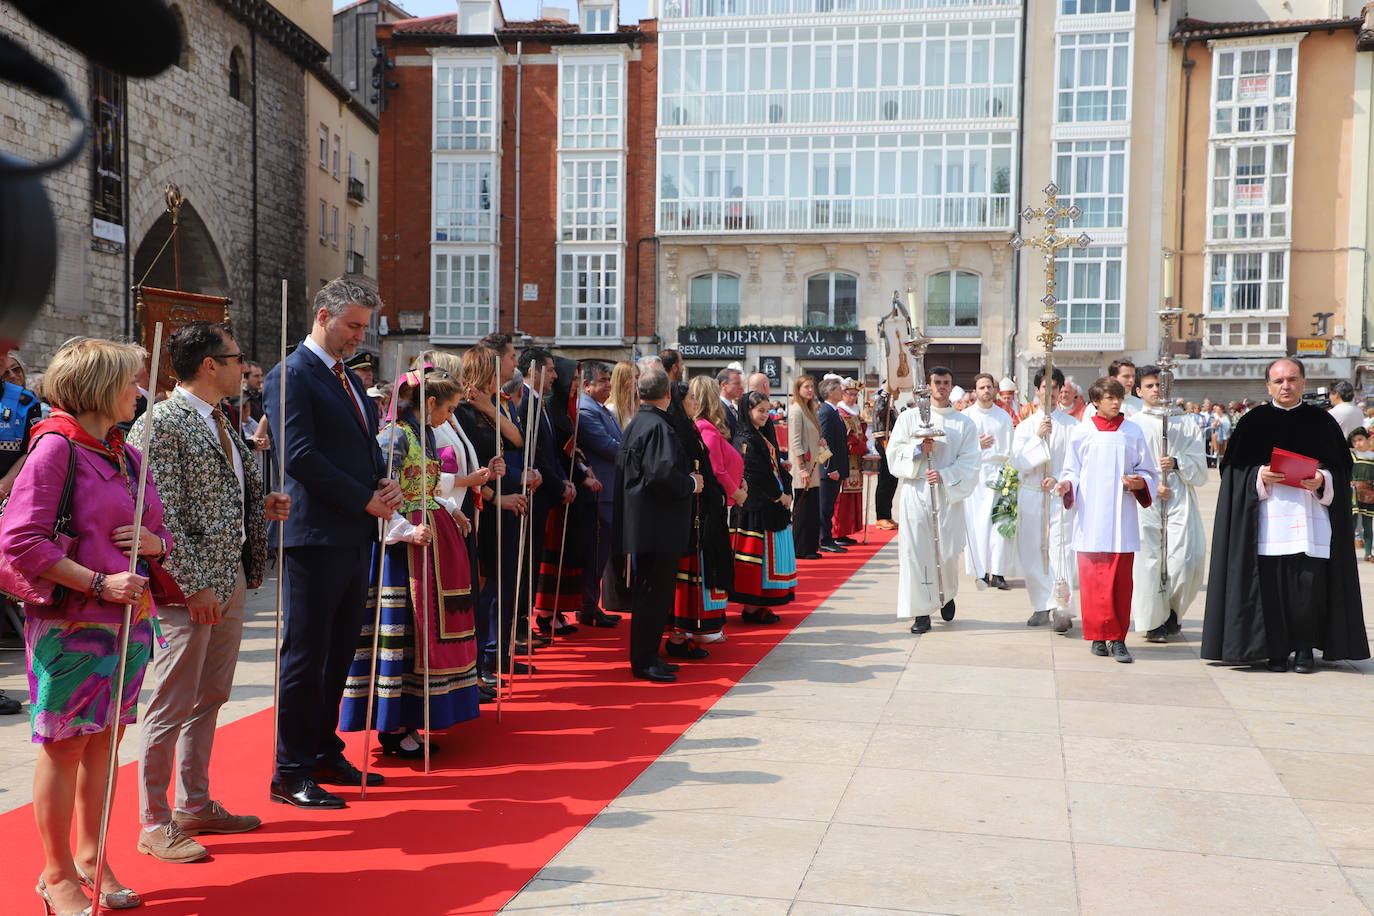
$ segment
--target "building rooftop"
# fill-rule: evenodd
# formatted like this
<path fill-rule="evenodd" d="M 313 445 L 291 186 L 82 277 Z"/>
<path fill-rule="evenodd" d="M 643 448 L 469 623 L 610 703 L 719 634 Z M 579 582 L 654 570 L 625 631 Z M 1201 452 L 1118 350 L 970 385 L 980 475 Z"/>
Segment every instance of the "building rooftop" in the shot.
<path fill-rule="evenodd" d="M 579 25 L 556 19 L 535 19 L 531 20 L 509 20 L 496 31 L 499 36 L 541 35 L 545 36 L 582 34 Z M 393 35 L 457 35 L 457 14 L 443 14 L 434 16 L 395 21 L 393 28 Z M 618 31 L 622 33 L 640 31 L 635 25 L 620 25 Z"/>
<path fill-rule="evenodd" d="M 1361 18 L 1270 20 L 1252 21 L 1214 22 L 1184 17 L 1176 25 L 1171 37 L 1174 42 L 1219 38 L 1329 30 L 1358 30 L 1365 21 Z"/>

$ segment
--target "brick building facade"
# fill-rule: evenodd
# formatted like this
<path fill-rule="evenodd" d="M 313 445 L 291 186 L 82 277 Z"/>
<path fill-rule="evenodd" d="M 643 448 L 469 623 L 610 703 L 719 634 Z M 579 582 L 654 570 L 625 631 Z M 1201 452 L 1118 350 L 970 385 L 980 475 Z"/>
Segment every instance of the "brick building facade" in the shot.
<path fill-rule="evenodd" d="M 91 111 L 97 131 L 92 153 L 43 179 L 58 223 L 59 264 L 52 292 L 20 355 L 33 371 L 40 371 L 57 345 L 70 336 L 139 337 L 131 288 L 166 241 L 170 223 L 164 204 L 164 187 L 174 182 L 185 196 L 180 237 L 181 287 L 188 291 L 232 298 L 230 315 L 245 350 L 271 363 L 278 346 L 281 278 L 287 278 L 291 292 L 293 335 L 304 336 L 310 319 L 304 296 L 304 67 L 324 60 L 327 51 L 264 0 L 219 0 L 175 5 L 186 38 L 180 62 L 152 80 L 126 80 L 98 68 L 27 23 L 12 7 L 0 2 L 0 31 L 26 45 L 60 73 Z M 65 144 L 75 129 L 59 107 L 8 85 L 0 84 L 0 125 L 8 151 L 29 159 L 47 158 Z M 175 285 L 170 247 L 146 280 L 150 286 Z"/>
<path fill-rule="evenodd" d="M 378 42 L 393 63 L 380 132 L 378 277 L 393 338 L 401 333 L 407 356 L 430 344 L 463 344 L 497 328 L 579 355 L 615 358 L 650 340 L 655 328 L 656 253 L 653 226 L 654 186 L 655 34 L 651 23 L 619 27 L 613 4 L 584 2 L 580 27 L 555 18 L 506 22 L 496 1 L 461 0 L 457 14 L 380 24 Z M 390 344 L 383 344 L 383 359 L 391 360 Z"/>

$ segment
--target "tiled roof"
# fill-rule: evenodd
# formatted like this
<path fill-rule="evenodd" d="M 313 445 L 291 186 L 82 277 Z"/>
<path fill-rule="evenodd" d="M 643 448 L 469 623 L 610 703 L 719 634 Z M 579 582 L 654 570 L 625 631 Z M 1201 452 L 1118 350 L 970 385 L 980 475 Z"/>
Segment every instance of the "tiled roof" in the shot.
<path fill-rule="evenodd" d="M 1213 22 L 1185 17 L 1176 24 L 1172 37 L 1175 41 L 1205 38 L 1219 38 L 1236 35 L 1252 35 L 1268 33 L 1281 33 L 1330 29 L 1357 29 L 1364 23 L 1361 18 L 1343 19 L 1309 19 Z"/>
<path fill-rule="evenodd" d="M 457 28 L 457 13 L 396 21 L 393 25 L 393 34 L 456 34 Z"/>
<path fill-rule="evenodd" d="M 507 21 L 498 31 L 498 35 L 575 35 L 582 34 L 578 25 L 560 20 L 544 19 Z M 443 14 L 434 16 L 396 21 L 393 26 L 393 34 L 410 35 L 457 35 L 457 14 Z M 639 32 L 638 26 L 620 25 L 618 32 Z"/>

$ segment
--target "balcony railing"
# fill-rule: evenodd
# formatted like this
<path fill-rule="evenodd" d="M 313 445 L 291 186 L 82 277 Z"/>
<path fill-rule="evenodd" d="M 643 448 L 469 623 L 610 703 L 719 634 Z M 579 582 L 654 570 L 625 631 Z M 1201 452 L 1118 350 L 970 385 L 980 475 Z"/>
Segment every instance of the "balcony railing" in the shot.
<path fill-rule="evenodd" d="M 353 177 L 349 177 L 347 184 L 347 196 L 349 201 L 358 204 L 362 204 L 366 198 L 366 189 L 364 184 L 360 179 Z"/>
<path fill-rule="evenodd" d="M 959 229 L 982 230 L 1010 228 L 1010 194 L 981 194 L 964 196 L 865 198 L 833 198 L 745 200 L 661 201 L 659 205 L 659 230 L 667 234 L 742 232 Z"/>
<path fill-rule="evenodd" d="M 852 89 L 664 95 L 660 108 L 660 124 L 665 127 L 758 124 L 886 122 L 1015 118 L 1014 86 L 955 86 L 899 89 Z"/>

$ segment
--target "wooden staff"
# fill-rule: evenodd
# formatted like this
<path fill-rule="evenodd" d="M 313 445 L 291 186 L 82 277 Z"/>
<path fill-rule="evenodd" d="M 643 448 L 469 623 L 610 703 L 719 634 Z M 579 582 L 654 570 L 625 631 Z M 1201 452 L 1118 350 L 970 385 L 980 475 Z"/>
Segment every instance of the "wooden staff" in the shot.
<path fill-rule="evenodd" d="M 530 562 L 527 568 L 527 672 L 527 679 L 532 677 L 533 637 L 535 626 L 535 597 L 536 543 L 540 543 L 541 552 L 543 533 L 534 530 L 532 515 L 527 509 L 527 514 L 531 514 L 530 535 Z M 545 410 L 545 398 L 543 391 L 546 379 L 546 367 L 540 367 L 538 403 L 535 410 L 535 426 L 531 436 L 535 443 L 531 448 L 532 459 L 537 460 L 537 440 Z M 531 494 L 531 505 L 534 498 Z"/>
<path fill-rule="evenodd" d="M 500 620 L 503 593 L 502 540 L 502 509 L 501 505 L 502 477 L 497 475 L 493 489 L 495 506 L 496 558 L 494 569 L 496 580 L 496 638 L 497 648 L 496 697 L 498 723 L 501 721 L 503 693 L 502 676 L 502 667 L 504 642 L 503 635 L 503 627 Z M 494 420 L 495 455 L 500 457 L 504 456 L 503 441 L 500 424 L 502 417 L 499 383 L 494 398 L 495 415 Z"/>
<path fill-rule="evenodd" d="M 425 606 L 422 613 L 417 613 L 422 644 L 423 686 L 424 770 L 427 776 L 430 772 L 430 735 L 431 713 L 430 666 L 430 587 L 431 553 L 434 542 L 434 531 L 430 521 L 427 434 L 428 429 L 427 390 L 427 368 L 423 365 L 419 368 L 420 376 L 419 429 L 421 452 L 421 482 L 420 523 L 431 530 L 429 543 L 421 543 L 422 558 L 421 598 Z"/>
<path fill-rule="evenodd" d="M 565 551 L 569 517 L 572 511 L 572 503 L 568 503 L 563 506 L 562 532 L 560 539 L 559 557 L 556 573 L 556 596 L 561 596 Z M 575 468 L 577 447 L 576 440 L 580 422 L 580 411 L 573 417 L 573 429 L 570 449 L 568 479 L 572 480 Z M 556 600 L 550 632 L 551 641 L 555 637 L 560 618 Z M 577 388 L 575 376 L 573 389 Z"/>
<path fill-rule="evenodd" d="M 526 533 L 530 526 L 530 490 L 528 481 L 533 439 L 530 421 L 532 406 L 531 396 L 526 396 L 525 406 L 526 416 L 526 427 L 524 431 L 523 452 L 523 466 L 521 480 L 521 496 L 527 499 L 526 508 L 521 517 L 517 542 L 518 553 L 513 601 L 518 603 L 520 585 L 524 577 L 525 561 L 525 545 Z M 514 693 L 514 658 L 517 641 L 516 635 L 518 616 L 518 608 L 513 608 L 510 629 L 511 664 L 509 689 Z M 534 369 L 531 363 L 531 375 Z"/>
<path fill-rule="evenodd" d="M 376 592 L 369 677 L 364 725 L 364 744 L 362 760 L 362 784 L 360 788 L 360 797 L 365 800 L 370 759 L 370 751 L 378 661 L 380 648 L 381 613 L 383 601 L 383 579 L 386 547 L 385 536 L 387 520 L 378 518 L 378 557 L 376 569 Z M 401 382 L 399 377 L 394 383 L 385 421 L 394 426 L 397 398 Z M 387 449 L 386 480 L 391 478 L 395 451 L 393 442 Z M 396 363 L 398 370 L 402 365 L 402 343 L 398 341 L 396 348 Z"/>
<path fill-rule="evenodd" d="M 282 634 L 284 599 L 284 537 L 285 521 L 278 521 L 277 526 L 277 569 L 275 591 L 273 706 L 272 770 L 276 765 L 276 745 L 279 735 L 280 658 Z M 285 366 L 287 341 L 288 295 L 288 281 L 283 278 L 281 288 L 281 314 L 279 364 L 279 415 L 278 426 L 279 440 L 275 443 L 278 468 L 278 491 L 285 493 L 286 413 L 287 371 Z"/>
<path fill-rule="evenodd" d="M 96 867 L 91 879 L 94 885 L 93 912 L 98 916 L 103 909 L 100 889 L 105 868 L 107 848 L 106 838 L 113 799 L 113 791 L 118 763 L 118 749 L 123 696 L 132 616 L 132 605 L 124 603 L 120 630 L 118 658 L 112 682 L 108 728 L 111 732 L 99 832 Z M 130 551 L 129 574 L 137 573 L 150 453 L 154 425 L 152 413 L 155 398 L 150 396 L 145 414 Z M 158 375 L 164 323 L 158 321 L 155 325 L 149 378 L 153 381 L 155 395 Z"/>

